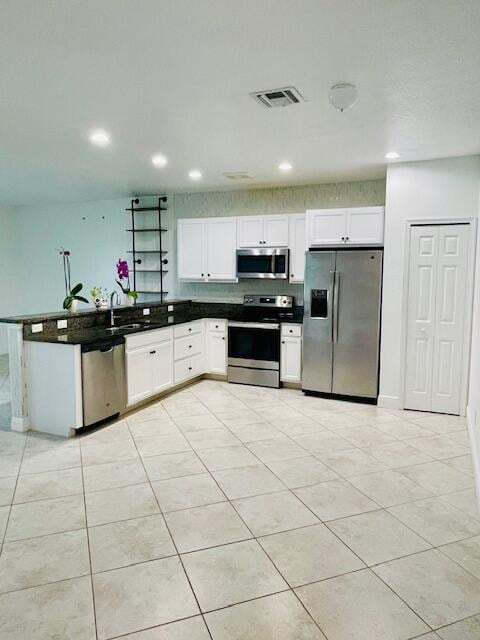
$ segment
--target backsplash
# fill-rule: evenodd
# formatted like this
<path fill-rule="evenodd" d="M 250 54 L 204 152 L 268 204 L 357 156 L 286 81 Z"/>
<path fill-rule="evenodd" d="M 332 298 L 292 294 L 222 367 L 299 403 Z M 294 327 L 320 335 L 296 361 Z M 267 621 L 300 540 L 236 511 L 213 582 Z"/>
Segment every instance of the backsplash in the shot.
<path fill-rule="evenodd" d="M 222 192 L 211 192 L 176 194 L 169 199 L 169 206 L 173 209 L 174 229 L 174 245 L 176 248 L 176 220 L 184 218 L 235 216 L 248 215 L 288 213 L 302 213 L 305 209 L 385 205 L 385 179 L 375 180 L 262 189 L 257 189 Z M 298 305 L 303 305 L 303 285 L 286 283 L 282 281 L 247 280 L 239 283 L 188 283 L 178 282 L 176 277 L 176 255 L 172 254 L 168 267 L 175 275 L 170 282 L 175 282 L 175 289 L 169 297 L 198 299 L 207 301 L 230 302 L 235 303 L 242 302 L 244 294 L 284 294 L 294 296 Z"/>

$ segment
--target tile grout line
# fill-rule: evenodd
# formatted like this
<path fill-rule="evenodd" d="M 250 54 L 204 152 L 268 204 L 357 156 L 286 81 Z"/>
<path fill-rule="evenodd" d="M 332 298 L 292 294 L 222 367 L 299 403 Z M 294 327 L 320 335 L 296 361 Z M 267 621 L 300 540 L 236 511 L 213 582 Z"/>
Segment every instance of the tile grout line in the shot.
<path fill-rule="evenodd" d="M 96 610 L 96 605 L 94 584 L 92 567 L 92 563 L 90 539 L 89 527 L 86 501 L 85 488 L 84 476 L 83 467 L 83 458 L 81 448 L 80 449 L 81 475 L 82 479 L 83 497 L 83 502 L 85 518 L 85 523 L 87 543 L 89 560 L 90 572 L 90 581 L 92 596 L 93 613 L 95 637 L 98 639 L 97 617 Z"/>
<path fill-rule="evenodd" d="M 24 456 L 25 454 L 25 450 L 28 438 L 26 435 L 21 452 L 20 459 L 18 467 L 14 489 L 12 496 L 12 501 L 9 506 L 9 510 L 6 522 L 4 531 L 2 537 L 0 541 L 0 555 L 3 554 L 4 547 L 7 542 L 7 533 L 9 528 L 12 515 L 13 506 L 13 502 L 17 488 Z"/>

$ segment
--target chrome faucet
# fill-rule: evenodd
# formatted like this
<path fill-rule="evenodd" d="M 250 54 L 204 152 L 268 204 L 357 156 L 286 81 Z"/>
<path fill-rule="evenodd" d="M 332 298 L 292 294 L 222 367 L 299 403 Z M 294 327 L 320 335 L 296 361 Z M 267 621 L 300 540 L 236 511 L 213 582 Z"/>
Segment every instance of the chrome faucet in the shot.
<path fill-rule="evenodd" d="M 116 317 L 114 313 L 114 298 L 116 298 L 116 304 L 119 305 L 120 301 L 118 292 L 117 291 L 113 291 L 110 296 L 110 327 L 114 327 L 115 325 L 115 317 Z"/>

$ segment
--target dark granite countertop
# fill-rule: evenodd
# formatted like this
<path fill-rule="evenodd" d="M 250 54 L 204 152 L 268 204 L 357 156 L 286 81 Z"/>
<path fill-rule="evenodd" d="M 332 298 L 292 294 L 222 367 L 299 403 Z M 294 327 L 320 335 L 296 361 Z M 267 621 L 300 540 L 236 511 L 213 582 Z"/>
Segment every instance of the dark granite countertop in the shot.
<path fill-rule="evenodd" d="M 25 341 L 58 344 L 81 345 L 89 345 L 106 342 L 113 336 L 125 336 L 181 324 L 205 318 L 211 318 L 241 321 L 249 320 L 245 317 L 242 305 L 228 305 L 214 304 L 209 310 L 208 305 L 202 305 L 202 309 L 190 309 L 173 312 L 160 317 L 149 320 L 132 320 L 131 322 L 142 325 L 134 328 L 127 328 L 111 331 L 105 326 L 86 327 L 70 331 L 60 331 L 55 334 L 31 334 L 24 337 Z M 281 319 L 280 322 L 303 323 L 303 308 L 297 308 L 292 319 Z M 116 322 L 121 325 L 121 320 Z"/>
<path fill-rule="evenodd" d="M 70 314 L 66 310 L 33 314 L 8 317 L 0 317 L 0 323 L 18 324 L 29 323 L 38 323 L 67 318 L 75 318 L 108 313 L 109 309 L 98 310 L 92 307 L 87 307 L 83 309 L 81 308 L 74 314 Z M 137 303 L 131 307 L 123 306 L 115 306 L 115 312 L 122 311 L 133 311 L 136 309 L 165 307 L 169 305 L 174 305 L 180 303 L 190 303 L 190 299 L 173 299 L 162 302 L 156 301 Z"/>
<path fill-rule="evenodd" d="M 130 328 L 119 328 L 115 331 L 111 331 L 105 326 L 90 327 L 71 331 L 61 331 L 56 335 L 40 334 L 33 334 L 24 338 L 26 341 L 58 344 L 81 345 L 90 345 L 96 343 L 105 343 L 114 336 L 119 336 L 124 337 L 129 335 L 163 328 L 189 322 L 203 318 L 205 316 L 188 312 L 190 313 L 173 313 L 161 318 L 149 321 L 141 320 L 134 323 L 142 325 L 140 327 Z"/>

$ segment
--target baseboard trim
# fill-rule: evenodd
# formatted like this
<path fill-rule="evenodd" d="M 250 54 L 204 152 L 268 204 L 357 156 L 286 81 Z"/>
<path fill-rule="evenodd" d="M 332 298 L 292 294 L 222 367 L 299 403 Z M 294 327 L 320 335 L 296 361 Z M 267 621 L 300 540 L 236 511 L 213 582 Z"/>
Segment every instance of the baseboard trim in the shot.
<path fill-rule="evenodd" d="M 29 431 L 30 427 L 29 418 L 28 416 L 24 417 L 20 417 L 12 416 L 10 422 L 11 430 L 18 432 L 24 432 Z"/>
<path fill-rule="evenodd" d="M 400 398 L 396 396 L 383 395 L 379 395 L 377 405 L 378 407 L 388 409 L 403 409 L 402 404 Z"/>
<path fill-rule="evenodd" d="M 469 435 L 471 448 L 475 482 L 476 486 L 476 490 L 477 504 L 480 512 L 480 431 L 476 430 L 471 408 L 467 406 L 466 415 L 467 427 Z"/>

